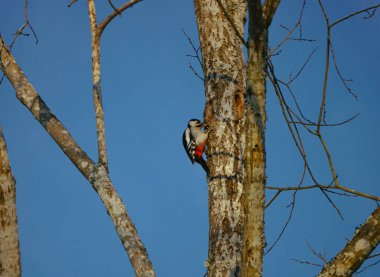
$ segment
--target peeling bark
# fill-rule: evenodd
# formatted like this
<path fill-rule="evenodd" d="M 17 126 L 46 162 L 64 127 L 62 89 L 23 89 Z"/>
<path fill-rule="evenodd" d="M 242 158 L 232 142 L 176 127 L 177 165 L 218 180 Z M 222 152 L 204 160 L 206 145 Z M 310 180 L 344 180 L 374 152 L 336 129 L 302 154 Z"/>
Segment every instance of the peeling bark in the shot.
<path fill-rule="evenodd" d="M 13 277 L 21 277 L 21 269 L 19 245 L 17 216 L 16 203 L 16 184 L 11 169 L 5 141 L 5 140 L 0 127 L 0 276 Z"/>
<path fill-rule="evenodd" d="M 91 184 L 98 194 L 106 208 L 107 212 L 113 221 L 115 228 L 130 259 L 132 265 L 137 276 L 146 277 L 155 276 L 154 270 L 149 258 L 146 250 L 137 233 L 137 231 L 128 214 L 124 204 L 113 186 L 106 169 L 103 165 L 96 165 L 87 155 L 74 140 L 68 131 L 58 119 L 50 110 L 35 90 L 19 67 L 0 36 L 0 67 L 14 88 L 17 97 L 21 102 L 34 116 L 56 142 L 66 155 Z"/>
<path fill-rule="evenodd" d="M 357 229 L 353 237 L 339 254 L 328 263 L 324 267 L 318 276 L 318 277 L 339 276 L 351 276 L 362 264 L 373 250 L 376 248 L 380 241 L 380 207 L 378 207 L 371 215 L 362 226 Z"/>
<path fill-rule="evenodd" d="M 234 30 L 216 1 L 212 0 L 194 0 L 201 48 L 203 68 L 205 79 L 206 105 L 204 114 L 205 120 L 209 127 L 209 134 L 206 154 L 211 172 L 208 181 L 209 203 L 209 251 L 207 263 L 208 271 L 208 276 L 239 276 L 240 272 L 243 224 L 243 176 L 244 172 L 243 159 L 243 147 L 245 80 L 244 61 L 241 41 Z M 224 5 L 240 34 L 244 33 L 244 23 L 246 11 L 246 3 L 235 0 L 228 1 L 228 5 Z"/>

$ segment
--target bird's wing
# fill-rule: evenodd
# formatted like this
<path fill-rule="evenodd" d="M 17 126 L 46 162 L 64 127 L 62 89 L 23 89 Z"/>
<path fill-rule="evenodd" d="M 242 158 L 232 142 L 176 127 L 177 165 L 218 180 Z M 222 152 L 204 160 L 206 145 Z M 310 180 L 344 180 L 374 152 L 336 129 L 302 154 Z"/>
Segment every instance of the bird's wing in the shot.
<path fill-rule="evenodd" d="M 189 154 L 194 151 L 194 145 L 191 143 L 187 144 L 187 141 L 191 142 L 192 140 L 190 129 L 187 128 L 184 132 L 182 137 L 183 145 L 186 151 L 186 153 L 191 161 L 193 164 L 194 162 L 194 160 L 193 157 Z"/>

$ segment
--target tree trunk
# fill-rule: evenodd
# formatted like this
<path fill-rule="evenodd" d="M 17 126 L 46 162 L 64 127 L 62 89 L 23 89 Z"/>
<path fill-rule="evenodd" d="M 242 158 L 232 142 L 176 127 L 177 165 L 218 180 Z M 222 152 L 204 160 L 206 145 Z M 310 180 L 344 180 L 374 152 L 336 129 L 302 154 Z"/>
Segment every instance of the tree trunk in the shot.
<path fill-rule="evenodd" d="M 248 1 L 249 19 L 249 29 L 247 73 L 246 118 L 246 125 L 245 130 L 246 134 L 245 163 L 244 194 L 244 208 L 245 212 L 244 233 L 242 268 L 242 276 L 247 277 L 262 276 L 263 252 L 265 246 L 264 229 L 264 220 L 266 169 L 265 137 L 266 115 L 266 78 L 267 58 L 268 30 L 266 25 L 265 25 L 260 1 Z"/>
<path fill-rule="evenodd" d="M 9 277 L 21 277 L 21 270 L 19 246 L 16 201 L 16 189 L 15 180 L 12 174 L 9 160 L 5 140 L 0 127 L 0 276 Z"/>
<path fill-rule="evenodd" d="M 356 230 L 354 237 L 350 240 L 342 251 L 327 264 L 325 266 L 317 277 L 340 276 L 351 276 L 362 264 L 373 250 L 376 248 L 380 241 L 380 207 L 378 207 L 366 221 L 363 225 Z"/>
<path fill-rule="evenodd" d="M 208 269 L 208 276 L 239 276 L 240 272 L 243 226 L 243 186 L 244 168 L 243 164 L 244 152 L 244 114 L 245 80 L 244 60 L 241 41 L 232 27 L 231 21 L 227 20 L 219 4 L 214 0 L 194 0 L 195 8 L 202 54 L 203 69 L 205 80 L 206 102 L 204 116 L 209 128 L 209 135 L 206 154 L 211 173 L 208 179 L 209 205 L 209 249 L 207 265 Z M 220 1 L 225 8 L 239 33 L 243 35 L 246 10 L 245 2 L 234 0 L 225 5 Z"/>

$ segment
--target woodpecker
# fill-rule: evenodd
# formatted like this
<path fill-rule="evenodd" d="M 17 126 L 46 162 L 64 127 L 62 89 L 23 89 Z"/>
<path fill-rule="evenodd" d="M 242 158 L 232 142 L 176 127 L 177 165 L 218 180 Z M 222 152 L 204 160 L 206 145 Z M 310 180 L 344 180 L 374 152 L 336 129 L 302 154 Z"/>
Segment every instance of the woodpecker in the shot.
<path fill-rule="evenodd" d="M 208 136 L 207 131 L 202 131 L 202 127 L 206 127 L 204 123 L 197 119 L 192 119 L 188 121 L 188 126 L 183 134 L 183 145 L 188 156 L 193 164 L 196 162 L 200 164 L 205 171 L 208 176 L 209 174 L 209 169 L 206 161 L 204 160 L 203 155 Z"/>

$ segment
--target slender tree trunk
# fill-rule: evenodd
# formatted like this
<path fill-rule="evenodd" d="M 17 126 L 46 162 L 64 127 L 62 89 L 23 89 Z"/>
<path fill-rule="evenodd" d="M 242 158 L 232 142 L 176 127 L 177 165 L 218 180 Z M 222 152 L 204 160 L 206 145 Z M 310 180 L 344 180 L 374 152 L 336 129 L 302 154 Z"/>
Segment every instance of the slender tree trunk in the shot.
<path fill-rule="evenodd" d="M 266 115 L 266 80 L 268 31 L 264 23 L 260 1 L 249 1 L 248 5 L 249 15 L 249 30 L 247 71 L 246 130 L 245 167 L 244 190 L 244 207 L 245 213 L 243 255 L 242 266 L 242 276 L 247 277 L 262 276 L 263 252 L 265 246 L 264 229 L 264 220 L 266 169 L 265 137 Z"/>
<path fill-rule="evenodd" d="M 265 245 L 264 230 L 264 221 L 266 170 L 265 134 L 266 122 L 266 81 L 268 46 L 268 30 L 280 2 L 279 0 L 266 0 L 262 5 L 260 0 L 250 0 L 248 3 L 249 19 L 248 28 L 248 55 L 247 68 L 246 99 L 246 124 L 245 129 L 246 141 L 244 162 L 245 166 L 244 191 L 244 211 L 245 215 L 244 228 L 242 268 L 242 272 L 241 276 L 248 277 L 262 276 L 263 260 L 263 253 Z"/>
<path fill-rule="evenodd" d="M 244 168 L 243 164 L 244 124 L 245 75 L 244 60 L 241 41 L 224 14 L 219 4 L 214 0 L 194 0 L 202 55 L 203 68 L 205 80 L 206 102 L 204 116 L 209 128 L 209 135 L 207 147 L 207 157 L 211 173 L 208 179 L 209 205 L 209 235 L 208 276 L 239 276 L 240 272 L 243 226 L 243 186 Z M 227 11 L 237 30 L 243 35 L 246 10 L 245 2 L 234 0 L 226 2 L 220 1 Z"/>
<path fill-rule="evenodd" d="M 327 263 L 318 276 L 319 277 L 348 276 L 352 276 L 353 273 L 357 271 L 369 255 L 377 246 L 380 242 L 380 207 L 377 208 L 366 221 L 363 225 L 356 230 L 354 236 L 347 244 L 341 252 L 328 263 Z"/>
<path fill-rule="evenodd" d="M 19 246 L 16 201 L 16 187 L 15 180 L 12 174 L 9 160 L 5 140 L 0 127 L 0 276 L 5 277 L 21 277 L 21 270 Z"/>

